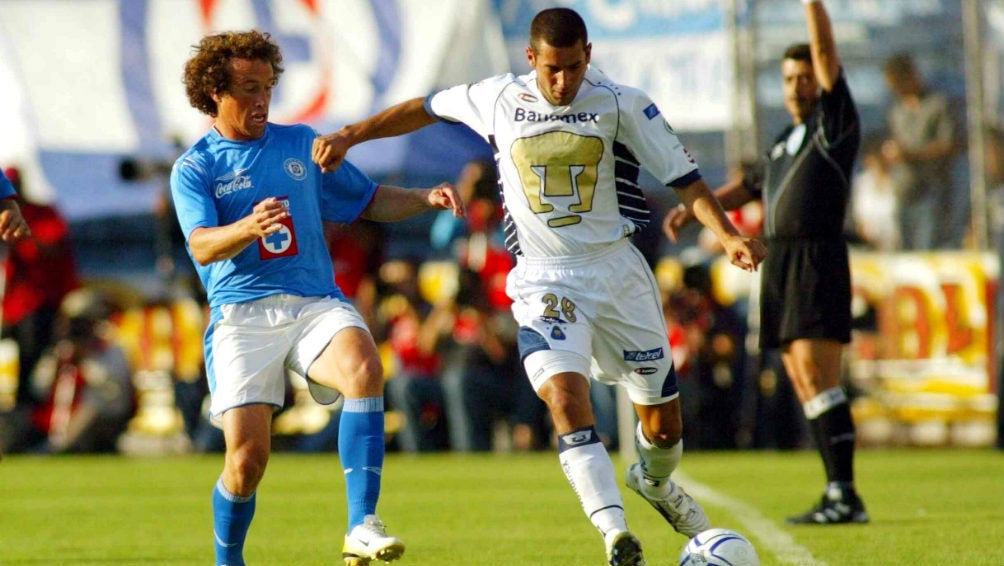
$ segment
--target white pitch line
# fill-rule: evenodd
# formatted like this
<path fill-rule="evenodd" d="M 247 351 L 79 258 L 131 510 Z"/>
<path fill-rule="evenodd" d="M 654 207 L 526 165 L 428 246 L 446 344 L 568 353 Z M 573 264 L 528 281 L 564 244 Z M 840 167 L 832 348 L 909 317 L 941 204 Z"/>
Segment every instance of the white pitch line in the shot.
<path fill-rule="evenodd" d="M 827 566 L 827 562 L 817 560 L 808 549 L 798 543 L 786 532 L 778 527 L 753 506 L 742 501 L 728 496 L 698 482 L 678 468 L 673 474 L 673 478 L 683 484 L 687 492 L 698 500 L 729 511 L 743 525 L 744 529 L 759 541 L 759 546 L 768 551 L 784 563 L 799 566 Z"/>

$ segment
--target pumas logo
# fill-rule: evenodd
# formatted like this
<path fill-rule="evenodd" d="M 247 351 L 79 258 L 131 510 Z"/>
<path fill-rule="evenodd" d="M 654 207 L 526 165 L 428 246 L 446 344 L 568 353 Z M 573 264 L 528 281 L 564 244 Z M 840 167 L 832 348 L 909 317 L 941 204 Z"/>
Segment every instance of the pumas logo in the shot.
<path fill-rule="evenodd" d="M 537 97 L 531 94 L 527 93 L 519 93 L 518 98 L 526 102 L 530 103 L 534 103 L 538 101 Z"/>
<path fill-rule="evenodd" d="M 258 239 L 259 256 L 261 260 L 268 260 L 286 257 L 294 256 L 298 254 L 298 248 L 294 225 L 292 218 L 288 216 L 278 221 L 281 227 L 278 231 L 262 237 Z M 286 208 L 289 209 L 289 202 L 287 196 L 275 197 L 281 201 Z"/>
<path fill-rule="evenodd" d="M 283 167 L 286 173 L 293 179 L 299 181 L 305 179 L 307 174 L 306 168 L 302 162 L 295 158 L 289 158 L 284 163 Z"/>
<path fill-rule="evenodd" d="M 574 446 L 586 443 L 592 439 L 592 430 L 584 430 L 582 431 L 578 431 L 568 434 L 562 436 L 562 441 L 569 446 Z"/>
<path fill-rule="evenodd" d="M 557 340 L 565 340 L 566 338 L 565 334 L 560 326 L 554 326 L 551 330 L 550 335 L 552 339 Z"/>
<path fill-rule="evenodd" d="M 218 199 L 235 192 L 252 188 L 253 186 L 250 176 L 244 174 L 249 170 L 246 168 L 241 168 L 215 179 L 215 197 Z"/>

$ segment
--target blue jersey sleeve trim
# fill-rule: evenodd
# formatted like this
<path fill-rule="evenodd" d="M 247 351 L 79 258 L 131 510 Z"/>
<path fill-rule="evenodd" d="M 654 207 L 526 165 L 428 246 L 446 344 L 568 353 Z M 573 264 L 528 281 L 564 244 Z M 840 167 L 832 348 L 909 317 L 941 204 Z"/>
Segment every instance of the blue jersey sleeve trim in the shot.
<path fill-rule="evenodd" d="M 667 185 L 676 189 L 685 187 L 702 179 L 702 176 L 697 168 L 689 173 L 667 184 Z"/>

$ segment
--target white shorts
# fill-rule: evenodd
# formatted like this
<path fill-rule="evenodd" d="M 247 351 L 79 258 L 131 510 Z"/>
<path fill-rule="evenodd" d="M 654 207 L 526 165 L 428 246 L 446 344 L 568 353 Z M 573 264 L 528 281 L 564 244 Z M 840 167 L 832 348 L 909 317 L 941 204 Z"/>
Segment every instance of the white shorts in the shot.
<path fill-rule="evenodd" d="M 583 256 L 548 258 L 519 258 L 507 281 L 507 293 L 514 301 L 512 309 L 520 328 L 519 337 L 520 355 L 535 391 L 556 373 L 571 371 L 587 375 L 603 383 L 619 383 L 625 387 L 634 403 L 645 405 L 661 404 L 676 397 L 678 392 L 659 289 L 651 270 L 640 252 L 625 239 L 604 250 Z"/>
<path fill-rule="evenodd" d="M 234 407 L 257 403 L 271 404 L 278 408 L 284 404 L 286 386 L 286 370 L 293 371 L 305 377 L 311 365 L 339 331 L 349 327 L 356 327 L 368 330 L 362 318 L 350 303 L 335 298 L 319 297 L 303 297 L 281 294 L 246 303 L 222 305 L 207 332 L 206 355 L 211 398 L 210 417 L 216 424 L 224 412 Z M 329 404 L 338 399 L 340 393 L 307 379 L 310 391 L 318 402 Z"/>

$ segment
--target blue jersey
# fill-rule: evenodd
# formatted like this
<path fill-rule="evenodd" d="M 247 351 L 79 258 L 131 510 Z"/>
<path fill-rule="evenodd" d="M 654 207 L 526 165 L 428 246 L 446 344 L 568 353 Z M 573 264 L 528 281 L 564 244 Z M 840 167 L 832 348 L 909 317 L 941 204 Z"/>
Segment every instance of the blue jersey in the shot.
<path fill-rule="evenodd" d="M 232 258 L 203 266 L 192 260 L 204 286 L 211 306 L 251 301 L 275 294 L 345 297 L 335 284 L 332 264 L 324 237 L 322 221 L 349 223 L 356 220 L 372 199 L 378 185 L 346 161 L 333 173 L 323 174 L 311 160 L 312 143 L 317 134 L 312 128 L 303 125 L 283 126 L 269 123 L 262 138 L 250 141 L 229 140 L 213 129 L 176 161 L 171 174 L 171 190 L 180 225 L 186 239 L 198 227 L 216 227 L 231 224 L 250 214 L 254 204 L 273 196 L 287 206 L 290 215 L 281 221 L 283 229 L 253 243 Z"/>
<path fill-rule="evenodd" d="M 7 198 L 15 195 L 16 191 L 14 190 L 13 186 L 2 171 L 0 171 L 0 199 Z"/>

